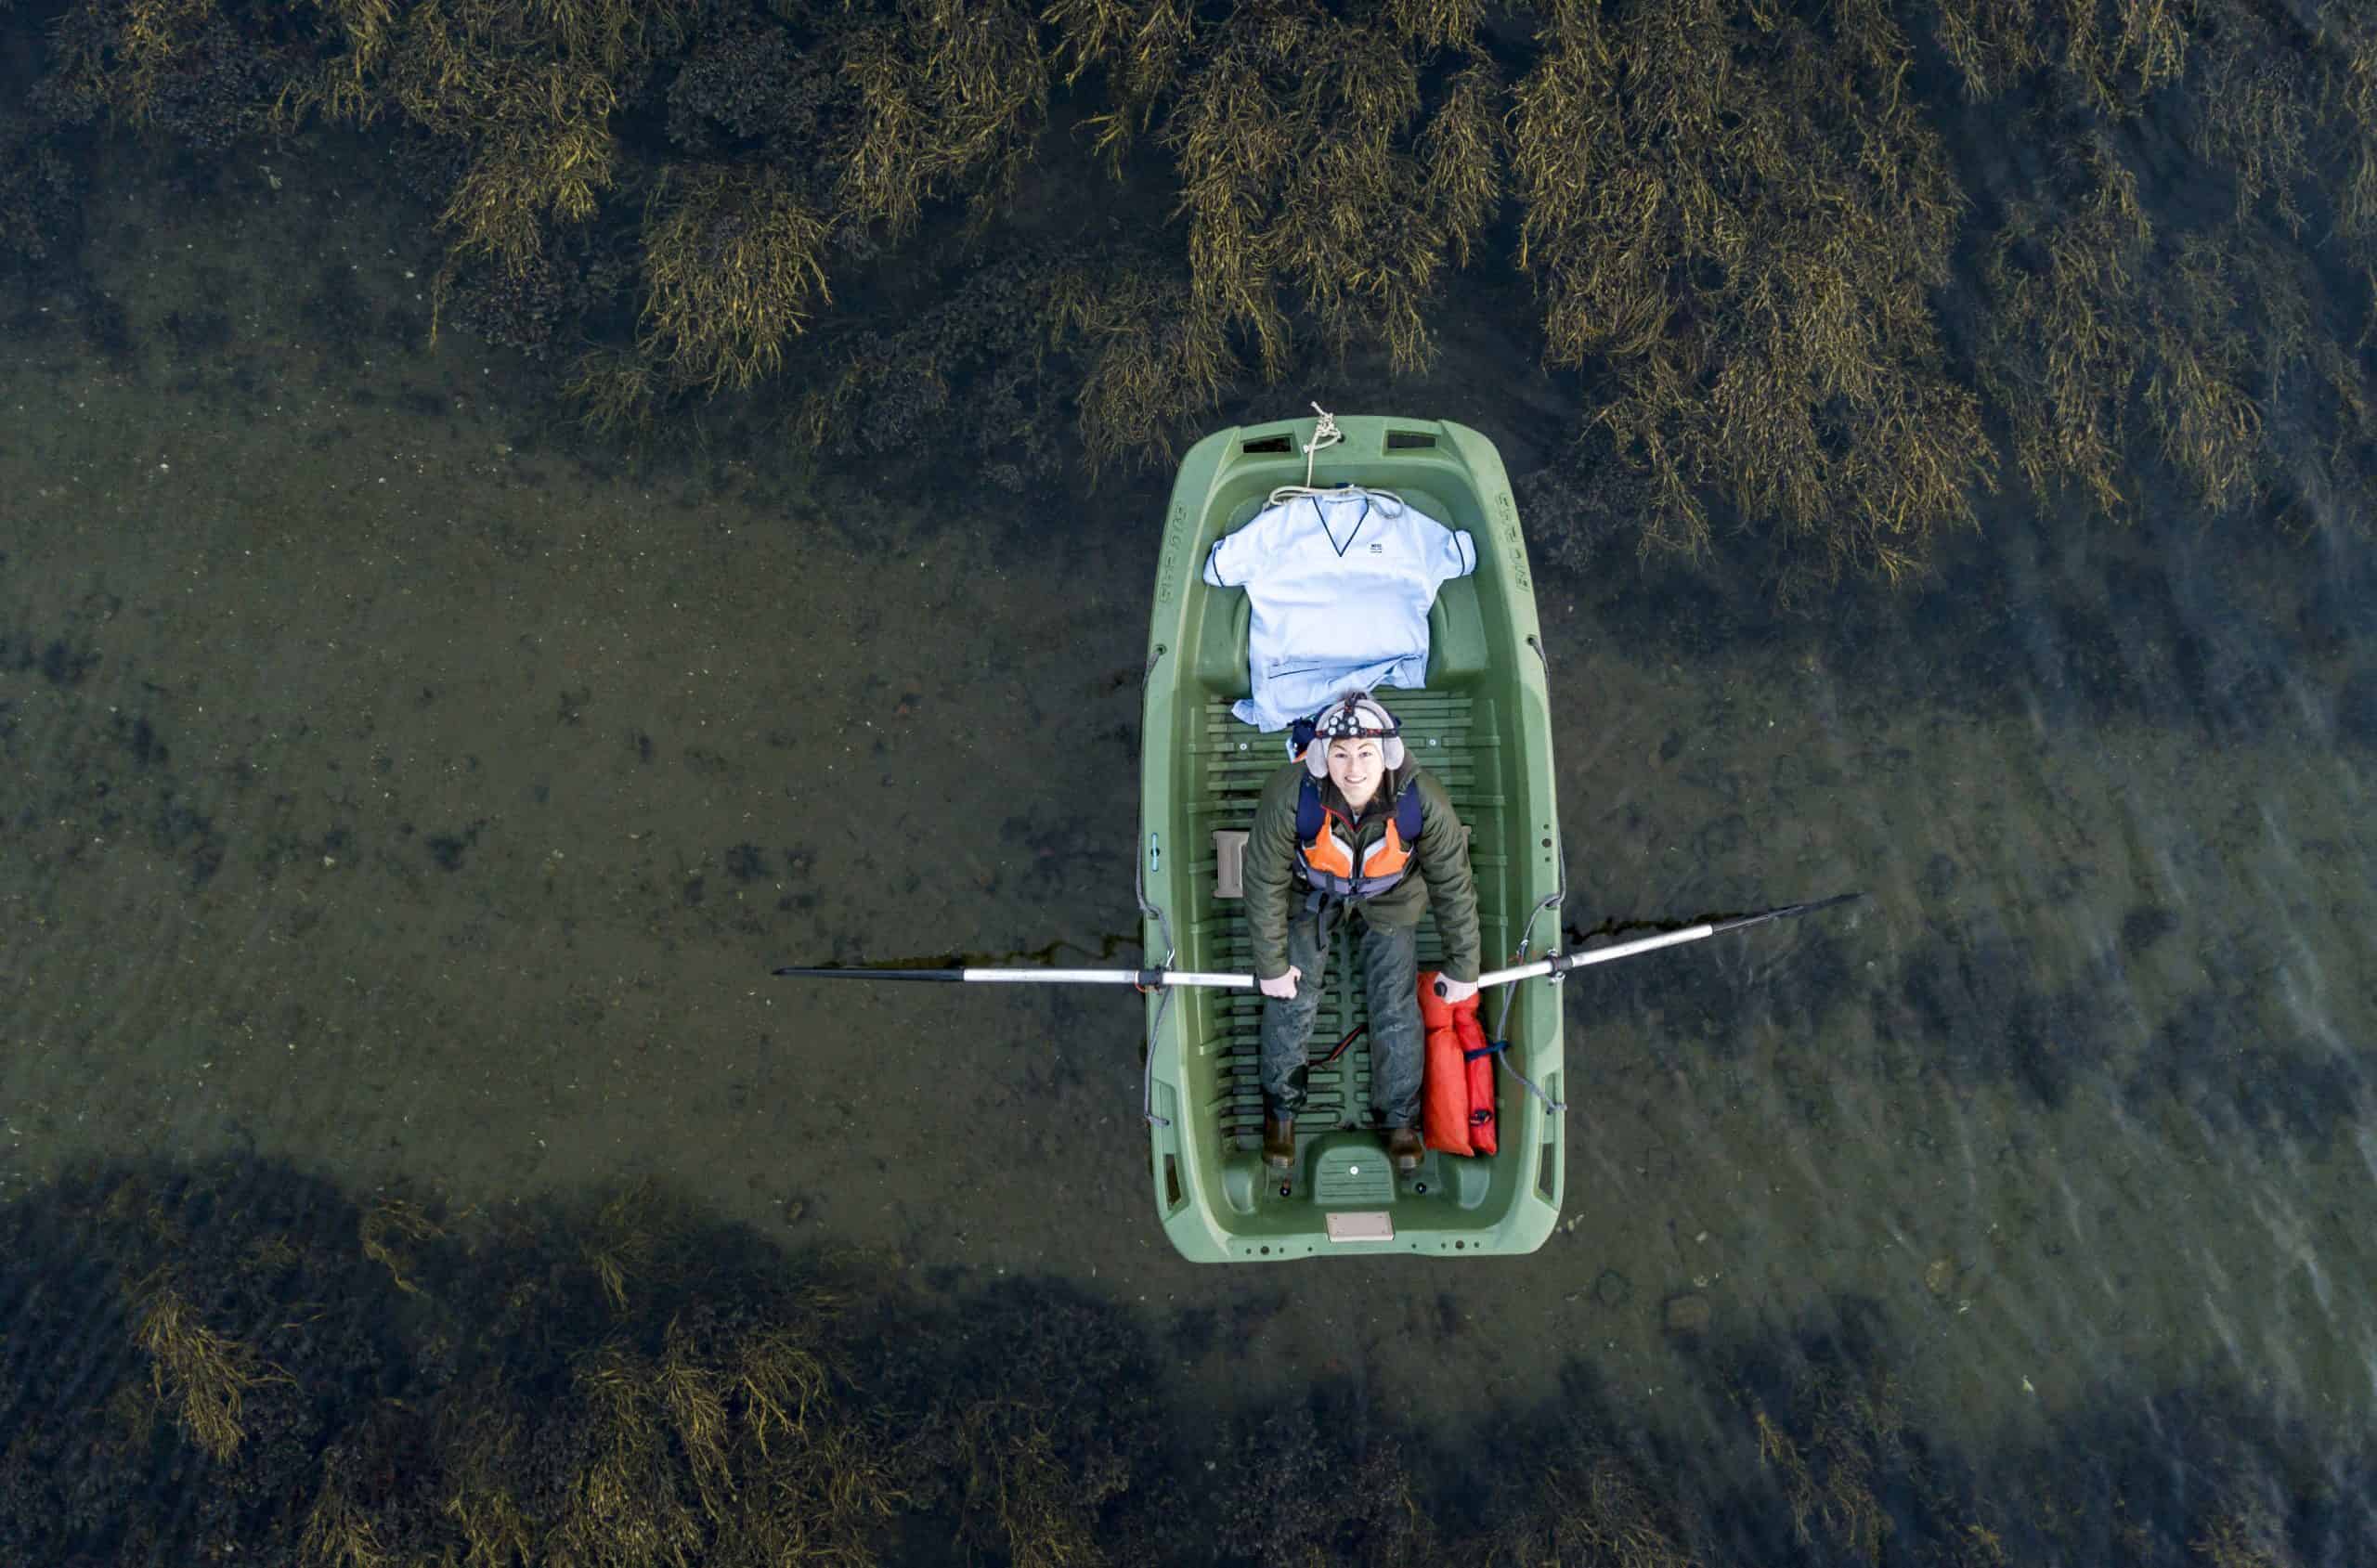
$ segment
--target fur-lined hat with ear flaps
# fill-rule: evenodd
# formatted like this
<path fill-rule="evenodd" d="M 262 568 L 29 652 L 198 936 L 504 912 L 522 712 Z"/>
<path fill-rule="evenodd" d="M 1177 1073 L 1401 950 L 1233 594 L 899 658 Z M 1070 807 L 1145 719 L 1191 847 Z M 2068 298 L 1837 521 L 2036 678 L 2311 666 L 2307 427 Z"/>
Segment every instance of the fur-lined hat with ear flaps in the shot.
<path fill-rule="evenodd" d="M 1303 755 L 1308 773 L 1316 779 L 1327 777 L 1327 743 L 1339 739 L 1371 738 L 1381 740 L 1383 765 L 1390 771 L 1403 767 L 1407 750 L 1399 736 L 1400 725 L 1369 693 L 1357 690 L 1342 694 L 1314 718 L 1314 739 Z"/>

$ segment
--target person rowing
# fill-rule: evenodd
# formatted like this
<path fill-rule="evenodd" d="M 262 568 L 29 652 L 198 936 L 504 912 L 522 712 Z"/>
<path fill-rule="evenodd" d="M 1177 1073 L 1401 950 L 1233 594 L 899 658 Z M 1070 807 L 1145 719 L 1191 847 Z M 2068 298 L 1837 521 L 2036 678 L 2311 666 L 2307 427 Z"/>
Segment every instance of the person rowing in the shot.
<path fill-rule="evenodd" d="M 1449 1004 L 1474 995 L 1480 965 L 1479 906 L 1463 829 L 1443 784 L 1409 759 L 1393 716 L 1365 690 L 1337 697 L 1316 718 L 1311 745 L 1266 781 L 1247 842 L 1243 865 L 1244 907 L 1255 978 L 1263 997 L 1259 1062 L 1265 1101 L 1264 1158 L 1280 1173 L 1295 1162 L 1294 1120 L 1305 1103 L 1309 1042 L 1323 988 L 1330 926 L 1348 910 L 1358 919 L 1372 1066 L 1372 1099 L 1389 1158 L 1398 1173 L 1416 1171 L 1425 1152 L 1419 1128 L 1424 1037 L 1417 993 L 1417 927 L 1432 908 L 1443 946 L 1444 997 Z"/>

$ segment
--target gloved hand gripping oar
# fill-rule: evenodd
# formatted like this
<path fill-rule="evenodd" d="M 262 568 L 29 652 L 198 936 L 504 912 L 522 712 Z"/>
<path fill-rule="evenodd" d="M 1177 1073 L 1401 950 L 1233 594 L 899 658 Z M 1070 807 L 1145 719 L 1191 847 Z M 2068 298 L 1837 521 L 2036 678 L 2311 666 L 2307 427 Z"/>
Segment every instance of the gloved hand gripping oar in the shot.
<path fill-rule="evenodd" d="M 1128 984 L 1143 990 L 1176 988 L 1253 989 L 1258 983 L 1253 975 L 1153 968 L 1131 969 L 1003 968 L 973 966 L 929 968 L 848 966 L 783 966 L 772 971 L 777 977 L 979 983 Z M 1860 891 L 1710 921 L 1594 949 L 1557 954 L 1537 962 L 1481 975 L 1480 989 L 1537 977 L 1551 976 L 1690 942 L 1766 922 L 1829 908 L 1865 896 Z"/>

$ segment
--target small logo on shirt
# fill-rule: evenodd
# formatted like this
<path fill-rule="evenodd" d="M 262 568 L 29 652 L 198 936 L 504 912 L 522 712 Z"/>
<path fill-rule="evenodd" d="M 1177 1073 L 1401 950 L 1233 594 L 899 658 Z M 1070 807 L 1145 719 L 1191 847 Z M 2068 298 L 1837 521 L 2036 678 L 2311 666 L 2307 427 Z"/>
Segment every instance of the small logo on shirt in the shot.
<path fill-rule="evenodd" d="M 1371 542 L 1369 547 L 1369 553 L 1372 555 L 1383 555 L 1386 552 L 1383 542 Z"/>

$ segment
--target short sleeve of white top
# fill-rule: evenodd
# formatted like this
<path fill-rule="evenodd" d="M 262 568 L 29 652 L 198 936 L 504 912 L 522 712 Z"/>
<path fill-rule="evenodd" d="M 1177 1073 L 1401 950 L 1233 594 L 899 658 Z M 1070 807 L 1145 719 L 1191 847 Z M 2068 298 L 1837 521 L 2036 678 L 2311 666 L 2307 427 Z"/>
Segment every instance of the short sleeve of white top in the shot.
<path fill-rule="evenodd" d="M 1208 586 L 1244 589 L 1251 602 L 1250 651 L 1251 696 L 1233 706 L 1236 717 L 1266 732 L 1281 729 L 1348 689 L 1386 686 L 1423 687 L 1428 655 L 1427 614 L 1441 583 L 1474 570 L 1474 538 L 1409 506 L 1357 493 L 1299 499 L 1267 508 L 1211 548 L 1201 572 Z"/>

